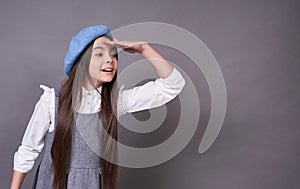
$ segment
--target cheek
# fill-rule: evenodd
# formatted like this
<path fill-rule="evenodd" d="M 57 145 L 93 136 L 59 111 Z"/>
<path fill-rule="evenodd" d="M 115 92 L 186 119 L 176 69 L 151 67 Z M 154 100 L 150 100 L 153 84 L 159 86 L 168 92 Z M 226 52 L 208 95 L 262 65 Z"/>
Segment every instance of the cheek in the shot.
<path fill-rule="evenodd" d="M 100 68 L 100 66 L 98 64 L 93 61 L 91 61 L 89 65 L 89 72 L 91 76 L 92 76 L 98 73 Z"/>

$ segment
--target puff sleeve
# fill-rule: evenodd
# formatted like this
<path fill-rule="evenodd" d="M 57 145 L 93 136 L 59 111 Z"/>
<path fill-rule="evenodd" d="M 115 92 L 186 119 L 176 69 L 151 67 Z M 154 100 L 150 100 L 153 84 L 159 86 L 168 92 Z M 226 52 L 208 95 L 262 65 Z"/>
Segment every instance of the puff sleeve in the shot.
<path fill-rule="evenodd" d="M 119 92 L 118 101 L 118 116 L 124 115 L 124 114 L 153 108 L 158 107 L 165 104 L 175 98 L 182 90 L 185 84 L 185 81 L 180 72 L 174 67 L 170 75 L 165 78 L 158 78 L 153 81 L 148 82 L 143 85 L 132 88 L 133 89 L 124 90 L 124 85 L 120 88 Z"/>
<path fill-rule="evenodd" d="M 27 125 L 27 127 L 23 136 L 21 144 L 18 148 L 14 155 L 14 165 L 13 170 L 21 172 L 27 172 L 31 170 L 37 157 L 42 150 L 44 146 L 44 139 L 46 134 L 49 129 L 50 132 L 53 128 L 54 120 L 54 114 L 53 109 L 54 111 L 53 102 L 53 97 L 55 101 L 55 97 L 54 88 L 50 89 L 50 88 L 43 85 L 39 85 L 44 91 L 40 98 L 36 104 L 32 115 Z"/>

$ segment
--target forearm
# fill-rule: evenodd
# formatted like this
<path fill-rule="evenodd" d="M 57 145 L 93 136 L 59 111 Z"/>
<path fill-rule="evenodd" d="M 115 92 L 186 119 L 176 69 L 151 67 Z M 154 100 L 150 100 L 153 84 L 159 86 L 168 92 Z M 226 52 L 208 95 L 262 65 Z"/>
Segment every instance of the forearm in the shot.
<path fill-rule="evenodd" d="M 155 50 L 147 43 L 146 42 L 143 46 L 143 50 L 141 53 L 142 56 L 150 62 L 156 71 L 159 77 L 164 78 L 169 76 L 172 72 L 174 68 L 164 57 Z"/>
<path fill-rule="evenodd" d="M 26 176 L 26 173 L 24 173 L 17 171 L 13 171 L 13 173 L 11 183 L 10 189 L 20 189 L 25 176 Z"/>

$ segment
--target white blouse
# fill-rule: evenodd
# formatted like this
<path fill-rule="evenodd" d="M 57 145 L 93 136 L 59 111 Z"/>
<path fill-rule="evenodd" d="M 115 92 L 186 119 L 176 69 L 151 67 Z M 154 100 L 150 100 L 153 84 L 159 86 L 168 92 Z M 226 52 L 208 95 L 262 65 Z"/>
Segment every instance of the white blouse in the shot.
<path fill-rule="evenodd" d="M 44 147 L 44 139 L 47 132 L 53 132 L 55 121 L 55 93 L 54 88 L 50 88 L 41 84 L 40 86 L 44 91 L 39 100 L 36 104 L 32 115 L 28 124 L 22 140 L 23 141 L 14 155 L 14 165 L 13 170 L 21 172 L 27 172 L 31 170 L 37 157 Z M 158 107 L 168 102 L 176 97 L 182 90 L 185 84 L 185 80 L 177 69 L 175 67 L 171 74 L 165 78 L 158 78 L 153 81 L 149 81 L 143 85 L 135 87 L 131 89 L 124 90 L 122 85 L 118 92 L 119 93 L 118 100 L 118 106 L 117 113 L 118 117 L 127 113 L 135 112 L 147 109 Z M 82 89 L 83 96 L 81 105 L 79 109 L 79 113 L 94 113 L 99 111 L 99 107 L 101 100 L 101 96 L 96 90 L 88 91 L 84 88 Z M 102 86 L 97 89 L 101 92 Z"/>

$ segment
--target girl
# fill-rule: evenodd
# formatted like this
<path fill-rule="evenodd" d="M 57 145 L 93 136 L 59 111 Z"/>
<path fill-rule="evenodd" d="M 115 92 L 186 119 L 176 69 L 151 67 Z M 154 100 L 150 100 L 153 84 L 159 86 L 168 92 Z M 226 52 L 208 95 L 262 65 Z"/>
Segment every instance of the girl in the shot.
<path fill-rule="evenodd" d="M 74 189 L 91 188 L 117 189 L 119 166 L 106 160 L 88 144 L 86 138 L 80 132 L 80 128 L 88 128 L 88 130 L 96 131 L 103 126 L 109 137 L 104 137 L 103 132 L 100 137 L 99 132 L 94 132 L 99 141 L 97 143 L 102 154 L 105 149 L 109 157 L 117 159 L 117 147 L 109 143 L 109 138 L 118 139 L 117 126 L 117 118 L 127 113 L 158 107 L 178 96 L 186 82 L 176 68 L 175 68 L 147 43 L 142 41 L 119 41 L 113 38 L 108 28 L 103 25 L 86 27 L 71 39 L 64 63 L 64 70 L 68 78 L 63 82 L 60 91 L 42 85 L 40 86 L 44 91 L 36 105 L 32 116 L 28 124 L 20 146 L 14 156 L 14 168 L 11 184 L 11 189 L 16 189 L 20 188 L 26 173 L 31 170 L 37 157 L 44 147 L 44 154 L 36 175 L 33 188 L 42 189 L 63 189 L 70 188 Z M 117 47 L 121 48 L 130 53 L 139 53 L 151 63 L 160 78 L 150 81 L 143 85 L 126 90 L 113 88 L 116 84 L 118 63 Z"/>

